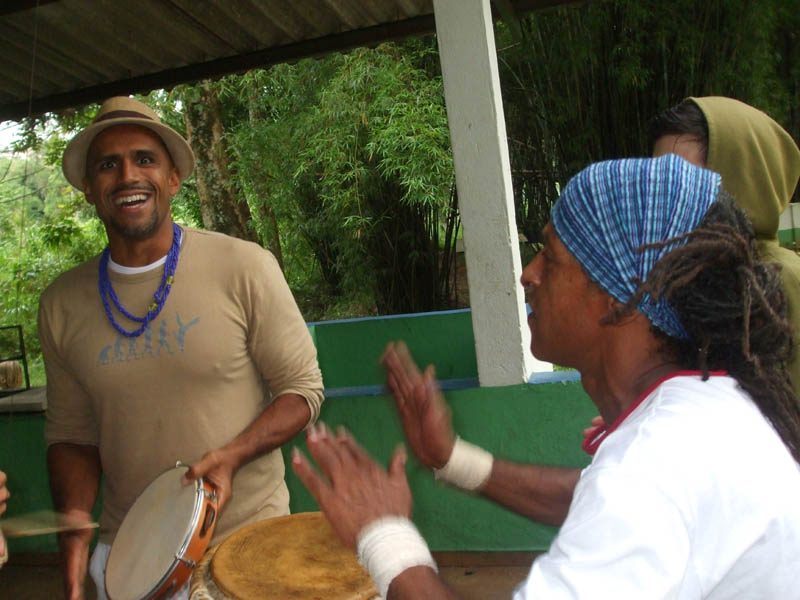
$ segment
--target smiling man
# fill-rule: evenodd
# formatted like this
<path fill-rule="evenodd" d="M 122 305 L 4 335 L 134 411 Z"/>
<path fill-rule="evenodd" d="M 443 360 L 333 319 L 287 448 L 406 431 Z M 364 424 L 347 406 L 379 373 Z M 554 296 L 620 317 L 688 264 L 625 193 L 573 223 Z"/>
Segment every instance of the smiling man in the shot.
<path fill-rule="evenodd" d="M 170 201 L 195 165 L 193 154 L 184 138 L 161 122 L 151 109 L 134 99 L 119 97 L 105 101 L 92 125 L 77 134 L 64 151 L 63 169 L 68 181 L 83 192 L 105 226 L 109 244 L 101 255 L 59 276 L 41 296 L 38 327 L 47 374 L 47 419 L 48 467 L 55 508 L 76 517 L 88 520 L 103 474 L 103 497 L 99 541 L 89 568 L 101 599 L 104 595 L 104 566 L 119 524 L 139 494 L 158 475 L 180 460 L 192 465 L 186 480 L 205 476 L 218 490 L 220 516 L 212 543 L 216 543 L 240 527 L 260 519 L 288 514 L 288 496 L 279 446 L 316 419 L 322 399 L 322 383 L 310 334 L 273 255 L 255 244 L 175 224 L 171 218 Z M 82 598 L 89 557 L 90 531 L 60 535 L 67 598 Z"/>
<path fill-rule="evenodd" d="M 578 368 L 583 386 L 608 426 L 588 437 L 585 446 L 594 460 L 583 470 L 505 461 L 454 436 L 448 407 L 429 369 L 421 373 L 403 344 L 391 344 L 382 358 L 410 448 L 438 479 L 482 495 L 532 519 L 562 526 L 548 551 L 536 559 L 527 578 L 514 592 L 514 600 L 599 598 L 696 600 L 799 599 L 796 574 L 800 568 L 800 410 L 784 368 L 792 346 L 777 269 L 760 262 L 751 225 L 720 185 L 720 176 L 671 155 L 655 159 L 614 160 L 592 165 L 572 179 L 553 208 L 550 224 L 544 229 L 545 247 L 524 270 L 521 279 L 530 307 L 531 351 L 537 358 Z M 405 453 L 396 453 L 386 474 L 345 431 L 334 435 L 323 426 L 309 430 L 308 447 L 326 477 L 322 477 L 298 450 L 292 464 L 344 542 L 353 548 L 387 600 L 456 598 L 438 577 L 429 550 L 411 522 L 411 496 L 404 471 Z"/>

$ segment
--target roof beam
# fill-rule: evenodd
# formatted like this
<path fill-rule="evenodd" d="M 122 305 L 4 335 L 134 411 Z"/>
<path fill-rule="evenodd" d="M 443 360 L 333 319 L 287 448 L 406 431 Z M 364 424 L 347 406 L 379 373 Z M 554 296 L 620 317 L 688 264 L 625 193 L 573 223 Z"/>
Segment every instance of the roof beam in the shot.
<path fill-rule="evenodd" d="M 377 45 L 382 42 L 435 32 L 434 15 L 430 14 L 409 19 L 341 33 L 282 46 L 263 49 L 244 54 L 216 59 L 202 63 L 190 65 L 60 93 L 7 104 L 0 106 L 0 122 L 7 120 L 19 120 L 27 116 L 33 116 L 99 101 L 112 96 L 136 93 L 146 93 L 154 89 L 169 88 L 175 85 L 242 72 L 255 68 L 271 66 L 283 62 L 293 62 L 304 58 L 317 57 L 333 52 L 346 51 L 356 47 Z M 518 13 L 572 3 L 578 0 L 512 0 L 511 4 Z M 0 14 L 22 10 L 38 5 L 34 0 L 7 0 Z M 39 5 L 58 0 L 38 0 Z"/>
<path fill-rule="evenodd" d="M 6 15 L 27 10 L 34 9 L 39 6 L 49 4 L 59 0 L 5 0 L 0 7 L 0 16 Z"/>
<path fill-rule="evenodd" d="M 0 121 L 11 119 L 18 120 L 27 116 L 32 116 L 98 101 L 112 96 L 147 92 L 154 89 L 168 88 L 177 84 L 196 81 L 273 65 L 350 49 L 432 32 L 434 28 L 433 14 L 406 20 L 314 39 L 294 44 L 261 50 L 250 53 L 228 57 L 151 74 L 80 89 L 74 91 L 7 105 L 0 107 Z"/>

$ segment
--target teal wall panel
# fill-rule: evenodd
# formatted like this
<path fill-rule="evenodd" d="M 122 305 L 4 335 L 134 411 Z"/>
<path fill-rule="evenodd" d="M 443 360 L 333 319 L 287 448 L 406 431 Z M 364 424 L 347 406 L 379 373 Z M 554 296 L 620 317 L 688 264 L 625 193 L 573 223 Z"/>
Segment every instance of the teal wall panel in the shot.
<path fill-rule="evenodd" d="M 470 310 L 459 310 L 433 313 L 313 323 L 313 329 L 326 388 L 334 388 L 383 384 L 384 378 L 379 359 L 387 343 L 394 340 L 404 340 L 420 363 L 435 365 L 439 379 L 457 379 L 477 377 L 477 366 Z"/>
<path fill-rule="evenodd" d="M 779 229 L 777 233 L 779 244 L 784 247 L 790 248 L 794 248 L 798 240 L 800 240 L 800 229 Z"/>
<path fill-rule="evenodd" d="M 8 488 L 11 494 L 4 517 L 41 510 L 52 510 L 46 467 L 45 449 L 43 440 L 44 424 L 44 415 L 40 413 L 17 413 L 2 416 L 0 440 L 0 467 L 8 476 Z M 50 551 L 56 549 L 55 535 L 47 535 L 9 540 L 9 552 L 33 552 Z"/>
<path fill-rule="evenodd" d="M 589 458 L 581 451 L 582 431 L 597 412 L 578 382 L 570 382 L 491 388 L 476 388 L 447 392 L 446 397 L 452 409 L 455 429 L 465 439 L 483 446 L 497 455 L 511 460 L 581 467 L 588 465 Z M 523 550 L 530 551 L 547 549 L 556 529 L 530 522 L 476 496 L 465 494 L 434 481 L 430 472 L 412 458 L 407 465 L 407 474 L 415 498 L 414 519 L 433 550 Z M 393 450 L 404 438 L 393 402 L 387 396 L 350 396 L 325 400 L 320 419 L 333 428 L 342 425 L 351 430 L 356 438 L 378 460 L 386 466 Z M 317 506 L 289 467 L 287 477 L 293 512 L 317 510 Z M 289 453 L 295 444 L 305 451 L 305 441 L 300 437 L 284 448 L 287 467 L 290 463 Z"/>
<path fill-rule="evenodd" d="M 14 413 L 2 415 L 0 442 L 0 469 L 6 472 L 8 479 L 8 488 L 11 494 L 4 517 L 26 514 L 33 512 L 53 509 L 46 469 L 46 447 L 44 441 L 44 430 L 45 418 L 44 413 Z M 10 553 L 25 552 L 55 552 L 58 548 L 55 534 L 12 539 L 8 540 Z M 95 520 L 100 516 L 100 497 L 93 510 Z"/>

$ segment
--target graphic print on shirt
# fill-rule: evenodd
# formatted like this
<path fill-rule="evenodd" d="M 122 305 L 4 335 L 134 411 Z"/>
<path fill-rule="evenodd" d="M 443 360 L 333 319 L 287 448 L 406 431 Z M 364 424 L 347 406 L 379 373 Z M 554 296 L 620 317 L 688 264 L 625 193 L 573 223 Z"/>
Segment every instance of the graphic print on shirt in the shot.
<path fill-rule="evenodd" d="M 176 312 L 174 325 L 168 317 L 162 318 L 158 327 L 158 338 L 154 340 L 154 322 L 139 336 L 135 338 L 127 338 L 123 336 L 118 336 L 114 344 L 103 347 L 99 352 L 97 364 L 101 367 L 116 363 L 158 358 L 164 354 L 169 355 L 184 352 L 187 332 L 200 321 L 199 316 L 185 323 Z"/>

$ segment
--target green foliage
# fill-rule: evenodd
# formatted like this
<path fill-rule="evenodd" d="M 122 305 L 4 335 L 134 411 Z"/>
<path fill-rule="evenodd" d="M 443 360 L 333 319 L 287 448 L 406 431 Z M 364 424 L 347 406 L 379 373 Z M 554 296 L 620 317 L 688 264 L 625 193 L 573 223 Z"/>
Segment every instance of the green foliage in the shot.
<path fill-rule="evenodd" d="M 357 314 L 409 312 L 449 307 L 447 262 L 451 260 L 457 216 L 452 206 L 453 170 L 441 80 L 426 69 L 434 41 L 428 38 L 401 46 L 392 44 L 286 65 L 223 81 L 223 94 L 240 99 L 233 106 L 229 136 L 236 155 L 236 170 L 265 244 L 275 250 L 275 237 L 279 235 L 287 276 L 294 287 L 311 279 L 327 298 L 327 309 L 320 312 L 301 297 L 300 302 L 312 317 L 338 316 L 343 307 L 358 307 Z"/>
<path fill-rule="evenodd" d="M 39 353 L 38 334 L 36 323 L 39 296 L 46 286 L 62 272 L 96 254 L 105 243 L 105 236 L 102 228 L 83 198 L 66 183 L 59 169 L 50 168 L 32 153 L 24 157 L 12 158 L 0 157 L 0 226 L 3 232 L 0 245 L 0 325 L 22 325 L 29 357 L 34 357 Z"/>
<path fill-rule="evenodd" d="M 517 44 L 502 26 L 498 31 L 499 59 L 517 205 L 517 224 L 530 241 L 537 241 L 561 186 L 577 171 L 592 161 L 619 157 L 649 155 L 645 130 L 650 117 L 692 95 L 724 95 L 738 98 L 768 112 L 797 136 L 800 131 L 799 47 L 800 15 L 796 0 L 763 0 L 755 3 L 736 0 L 677 0 L 657 3 L 634 0 L 617 0 L 564 7 L 532 14 L 523 19 L 523 40 Z"/>

